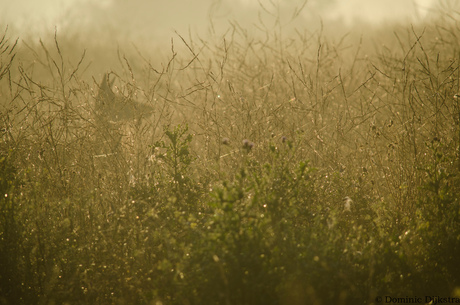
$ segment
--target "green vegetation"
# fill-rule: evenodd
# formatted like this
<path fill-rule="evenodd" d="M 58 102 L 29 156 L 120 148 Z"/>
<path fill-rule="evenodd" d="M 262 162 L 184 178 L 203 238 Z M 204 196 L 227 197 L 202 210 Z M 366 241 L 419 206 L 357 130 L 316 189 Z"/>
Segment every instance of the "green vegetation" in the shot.
<path fill-rule="evenodd" d="M 0 304 L 373 304 L 378 296 L 460 296 L 460 66 L 458 20 L 439 20 L 428 27 L 394 27 L 391 37 L 376 29 L 377 41 L 351 35 L 329 40 L 320 32 L 302 32 L 284 35 L 280 27 L 260 39 L 235 26 L 214 42 L 177 36 L 170 47 L 169 57 L 158 65 L 149 61 L 147 52 L 120 54 L 118 62 L 109 75 L 116 82 L 112 90 L 118 101 L 136 102 L 150 112 L 138 111 L 116 124 L 95 110 L 104 72 L 88 76 L 89 54 L 79 48 L 77 40 L 61 41 L 58 33 L 52 43 L 30 41 L 17 43 L 6 32 L 0 42 Z"/>

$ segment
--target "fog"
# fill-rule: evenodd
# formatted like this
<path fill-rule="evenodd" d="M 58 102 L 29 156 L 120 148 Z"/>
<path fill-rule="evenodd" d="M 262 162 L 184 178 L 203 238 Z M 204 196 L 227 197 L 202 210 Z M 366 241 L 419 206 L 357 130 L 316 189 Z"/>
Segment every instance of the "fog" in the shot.
<path fill-rule="evenodd" d="M 7 25 L 22 35 L 41 36 L 51 33 L 56 29 L 61 33 L 68 32 L 76 33 L 88 29 L 120 37 L 127 36 L 136 39 L 168 40 L 175 32 L 186 33 L 190 31 L 202 35 L 215 34 L 228 28 L 230 24 L 238 24 L 249 29 L 255 24 L 265 23 L 271 18 L 283 26 L 295 24 L 316 28 L 322 23 L 338 22 L 347 27 L 363 23 L 373 26 L 398 22 L 422 22 L 435 6 L 436 0 L 311 0 L 307 1 L 299 0 L 281 1 L 257 0 L 171 0 L 167 2 L 139 0 L 128 1 L 118 0 L 41 0 L 20 0 L 16 1 L 0 0 L 2 26 Z"/>
<path fill-rule="evenodd" d="M 438 14 L 439 8 L 449 11 L 460 4 L 455 0 L 288 0 L 171 0 L 167 2 L 140 0 L 125 1 L 121 0 L 22 0 L 14 1 L 0 0 L 0 26 L 4 28 L 8 25 L 8 35 L 19 39 L 19 46 L 24 42 L 28 47 L 18 48 L 30 55 L 28 48 L 39 49 L 38 42 L 42 41 L 47 45 L 54 45 L 55 34 L 66 54 L 74 62 L 78 62 L 81 55 L 86 52 L 85 62 L 89 67 L 85 74 L 89 77 L 111 69 L 119 62 L 119 54 L 139 54 L 156 64 L 160 64 L 167 60 L 173 42 L 174 49 L 187 48 L 181 41 L 215 44 L 222 42 L 224 37 L 229 41 L 235 39 L 235 32 L 239 39 L 249 40 L 253 38 L 265 40 L 270 36 L 275 39 L 295 38 L 299 35 L 313 36 L 339 40 L 350 33 L 358 40 L 362 37 L 366 43 L 374 43 L 375 38 L 383 41 L 383 36 L 378 35 L 383 28 L 385 35 L 392 35 L 393 27 L 402 24 L 422 25 Z"/>
<path fill-rule="evenodd" d="M 174 304 L 366 304 L 410 302 L 424 298 L 427 303 L 460 303 L 460 51 L 460 0 L 27 0 L 0 0 L 0 169 L 0 304 Z"/>

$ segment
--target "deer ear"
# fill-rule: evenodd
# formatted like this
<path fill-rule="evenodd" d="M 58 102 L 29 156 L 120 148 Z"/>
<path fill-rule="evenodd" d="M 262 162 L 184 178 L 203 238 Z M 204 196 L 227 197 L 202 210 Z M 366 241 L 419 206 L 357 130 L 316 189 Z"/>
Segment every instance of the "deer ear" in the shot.
<path fill-rule="evenodd" d="M 101 90 L 105 91 L 107 90 L 111 90 L 112 87 L 115 80 L 114 78 L 112 81 L 110 81 L 108 73 L 105 73 L 103 77 L 103 79 L 100 86 Z"/>
<path fill-rule="evenodd" d="M 112 79 L 113 80 L 109 82 L 109 88 L 112 89 L 113 88 L 113 84 L 114 84 L 115 79 L 116 78 Z"/>
<path fill-rule="evenodd" d="M 99 87 L 98 101 L 101 105 L 106 105 L 111 102 L 114 97 L 114 94 L 111 88 L 113 84 L 114 80 L 110 81 L 109 82 L 109 77 L 108 73 L 105 73 L 103 77 L 102 81 Z"/>
<path fill-rule="evenodd" d="M 108 83 L 108 75 L 105 73 L 99 87 L 99 91 L 102 92 L 107 92 L 105 91 L 109 88 Z"/>

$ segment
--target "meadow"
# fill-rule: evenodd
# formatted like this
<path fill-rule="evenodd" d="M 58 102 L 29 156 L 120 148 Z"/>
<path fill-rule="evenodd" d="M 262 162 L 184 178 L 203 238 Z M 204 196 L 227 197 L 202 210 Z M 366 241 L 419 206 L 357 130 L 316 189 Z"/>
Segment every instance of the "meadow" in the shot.
<path fill-rule="evenodd" d="M 379 297 L 398 298 L 436 296 L 460 301 L 460 65 L 459 12 L 452 12 L 426 24 L 370 29 L 366 35 L 349 34 L 336 37 L 319 30 L 297 29 L 286 34 L 281 27 L 262 29 L 265 35 L 254 35 L 234 23 L 228 31 L 211 39 L 177 34 L 166 47 L 157 52 L 127 46 L 106 50 L 102 42 L 57 32 L 46 39 L 17 39 L 5 29 L 0 42 L 0 304 L 379 304 Z M 97 109 L 105 72 L 114 83 L 111 90 L 118 100 L 142 109 L 115 123 L 101 124 L 101 116 L 112 123 L 120 115 Z"/>

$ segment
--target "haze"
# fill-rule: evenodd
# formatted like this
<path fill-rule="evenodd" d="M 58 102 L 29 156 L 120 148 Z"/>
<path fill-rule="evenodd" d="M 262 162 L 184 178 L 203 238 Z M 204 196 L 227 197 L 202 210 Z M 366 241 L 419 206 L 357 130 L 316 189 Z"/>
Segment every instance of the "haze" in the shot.
<path fill-rule="evenodd" d="M 227 0 L 171 0 L 167 2 L 139 0 L 130 1 L 114 0 L 49 0 L 43 1 L 27 0 L 11 1 L 1 0 L 2 13 L 0 15 L 2 22 L 22 35 L 42 36 L 54 32 L 55 27 L 59 32 L 78 32 L 85 29 L 95 29 L 114 35 L 166 40 L 173 35 L 175 31 L 182 32 L 192 31 L 200 34 L 209 33 L 211 23 L 214 27 L 212 31 L 225 30 L 231 21 L 248 27 L 273 14 L 279 14 L 284 25 L 289 23 L 293 14 L 303 7 L 297 19 L 303 26 L 318 27 L 321 21 L 326 22 L 338 21 L 348 26 L 363 22 L 374 26 L 394 22 L 421 22 L 433 8 L 434 0 L 345 0 L 309 0 L 304 7 L 304 1 L 300 0 L 283 1 Z"/>

